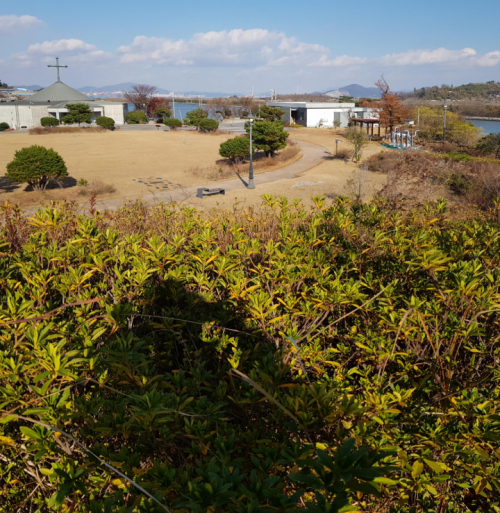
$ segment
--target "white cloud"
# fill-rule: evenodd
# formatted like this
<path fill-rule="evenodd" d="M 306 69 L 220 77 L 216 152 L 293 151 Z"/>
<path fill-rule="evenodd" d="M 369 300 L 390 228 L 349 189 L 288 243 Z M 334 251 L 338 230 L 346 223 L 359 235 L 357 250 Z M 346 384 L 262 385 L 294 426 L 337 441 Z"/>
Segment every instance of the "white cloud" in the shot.
<path fill-rule="evenodd" d="M 419 80 L 423 80 L 426 72 L 434 79 L 437 74 L 483 68 L 487 73 L 490 68 L 500 65 L 500 49 L 481 54 L 469 47 L 457 50 L 444 48 L 430 49 L 412 49 L 404 52 L 368 57 L 361 55 L 337 55 L 325 46 L 301 41 L 282 32 L 256 28 L 248 30 L 238 29 L 198 33 L 187 39 L 173 39 L 138 35 L 128 45 L 124 45 L 109 53 L 100 49 L 93 44 L 77 39 L 62 39 L 31 44 L 24 53 L 12 55 L 8 62 L 12 68 L 32 68 L 36 65 L 53 63 L 56 56 L 61 57 L 61 64 L 75 64 L 79 68 L 88 70 L 84 63 L 92 63 L 95 71 L 101 63 L 107 71 L 111 65 L 117 80 L 147 80 L 153 83 L 160 79 L 170 85 L 171 76 L 174 83 L 187 83 L 185 77 L 204 74 L 207 78 L 204 87 L 221 91 L 221 81 L 237 89 L 239 84 L 251 80 L 256 83 L 271 84 L 281 87 L 288 86 L 292 77 L 304 77 L 300 81 L 301 88 L 323 82 L 340 84 L 350 80 L 362 83 L 371 82 L 382 73 L 386 72 L 393 77 L 404 76 L 406 81 L 418 68 Z M 167 67 L 177 68 L 174 74 Z"/>
<path fill-rule="evenodd" d="M 494 51 L 486 54 L 478 59 L 478 64 L 483 67 L 492 67 L 498 65 L 500 62 L 500 51 Z"/>
<path fill-rule="evenodd" d="M 47 62 L 52 62 L 55 56 L 61 57 L 65 61 L 60 64 L 65 64 L 68 62 L 89 62 L 101 59 L 108 58 L 110 55 L 103 51 L 98 49 L 96 46 L 77 39 L 62 39 L 60 40 L 46 41 L 42 43 L 37 43 L 29 46 L 26 52 L 12 56 L 20 67 L 27 67 L 38 61 Z"/>
<path fill-rule="evenodd" d="M 63 40 L 46 41 L 42 43 L 37 43 L 29 46 L 27 52 L 27 53 L 32 54 L 38 53 L 39 54 L 51 55 L 69 52 L 88 52 L 98 50 L 95 46 L 76 39 L 61 39 Z"/>
<path fill-rule="evenodd" d="M 27 15 L 18 16 L 12 15 L 0 15 L 0 35 L 13 34 L 19 31 L 29 29 L 38 26 L 43 25 L 43 22 L 37 18 L 33 16 Z"/>
<path fill-rule="evenodd" d="M 368 63 L 368 58 L 354 57 L 345 55 L 336 57 L 332 59 L 328 60 L 327 55 L 322 55 L 318 61 L 309 64 L 309 66 L 316 67 L 341 67 L 354 66 Z"/>
<path fill-rule="evenodd" d="M 401 66 L 410 65 L 439 64 L 437 63 L 450 63 L 460 61 L 473 61 L 477 54 L 476 50 L 469 48 L 465 48 L 461 50 L 449 50 L 445 48 L 439 48 L 434 50 L 412 50 L 402 53 L 387 55 L 383 56 L 380 60 L 381 64 Z"/>
<path fill-rule="evenodd" d="M 469 68 L 474 67 L 491 67 L 500 64 L 500 51 L 493 51 L 481 56 L 472 48 L 466 48 L 459 50 L 451 50 L 444 48 L 439 48 L 432 50 L 427 49 L 415 50 L 410 50 L 406 52 L 390 54 L 377 58 L 352 57 L 347 55 L 335 57 L 329 60 L 326 54 L 322 55 L 318 60 L 309 64 L 309 66 L 316 67 L 346 67 L 360 65 L 365 65 L 376 66 L 385 68 L 389 67 L 419 66 L 439 64 L 443 66 L 461 68 L 465 67 Z"/>
<path fill-rule="evenodd" d="M 320 53 L 328 52 L 327 48 L 320 45 L 303 43 L 298 41 L 294 38 L 288 38 L 282 33 L 259 29 L 244 30 L 240 29 L 234 29 L 229 31 L 198 33 L 188 40 L 174 40 L 163 38 L 140 36 L 135 37 L 131 45 L 119 47 L 117 51 L 121 55 L 120 59 L 122 63 L 145 62 L 158 65 L 230 66 L 254 67 L 267 65 L 276 66 L 295 63 L 318 57 Z"/>

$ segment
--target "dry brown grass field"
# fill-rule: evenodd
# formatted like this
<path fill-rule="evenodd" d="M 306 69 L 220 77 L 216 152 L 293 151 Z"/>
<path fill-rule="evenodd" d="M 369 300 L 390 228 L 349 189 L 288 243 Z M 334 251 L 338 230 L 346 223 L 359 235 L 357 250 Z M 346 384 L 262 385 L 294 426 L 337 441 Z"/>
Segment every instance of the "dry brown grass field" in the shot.
<path fill-rule="evenodd" d="M 132 199 L 142 196 L 155 195 L 236 177 L 235 169 L 220 164 L 219 144 L 234 135 L 230 134 L 209 135 L 196 132 L 134 131 L 118 131 L 113 132 L 36 135 L 22 134 L 5 134 L 0 136 L 0 190 L 3 196 L 2 200 L 17 203 L 24 207 L 33 207 L 42 202 L 61 199 L 83 203 L 95 192 L 99 199 Z M 234 192 L 224 197 L 205 198 L 201 200 L 194 198 L 185 199 L 184 203 L 197 205 L 202 208 L 211 208 L 220 202 L 233 204 L 235 197 L 244 198 L 247 203 L 258 203 L 262 194 L 286 195 L 290 199 L 297 198 L 307 202 L 313 196 L 321 194 L 330 197 L 345 194 L 353 195 L 359 181 L 363 180 L 362 197 L 369 199 L 384 186 L 386 177 L 377 173 L 365 172 L 360 177 L 357 164 L 326 157 L 319 165 L 302 173 L 294 179 L 276 181 L 251 190 Z M 15 185 L 3 177 L 6 165 L 14 156 L 15 151 L 34 144 L 38 144 L 56 150 L 66 161 L 70 178 L 66 180 L 68 187 L 63 189 L 53 188 L 44 192 L 26 191 L 26 184 Z M 335 137 L 342 139 L 342 129 L 292 129 L 290 139 L 307 141 L 324 147 L 331 152 L 335 153 Z M 300 159 L 301 154 L 289 147 L 281 157 L 270 163 L 256 155 L 256 173 L 272 171 Z M 371 143 L 362 154 L 367 157 L 380 151 L 381 147 L 376 143 Z M 247 172 L 248 164 L 244 164 L 237 169 L 243 176 Z M 82 179 L 87 180 L 88 186 L 82 187 L 75 184 Z M 312 182 L 316 185 L 296 186 L 303 181 Z M 346 149 L 350 147 L 346 141 L 339 146 Z"/>
<path fill-rule="evenodd" d="M 100 189 L 113 188 L 115 192 L 100 193 L 99 197 L 129 197 L 157 192 L 166 185 L 173 187 L 185 187 L 193 184 L 193 177 L 186 171 L 192 168 L 214 164 L 219 159 L 218 150 L 220 143 L 228 139 L 227 135 L 206 137 L 202 134 L 190 132 L 140 131 L 118 131 L 113 132 L 42 135 L 16 134 L 6 134 L 1 136 L 0 145 L 0 176 L 4 200 L 29 204 L 36 203 L 43 199 L 68 199 L 77 201 L 86 200 L 79 195 L 82 187 L 69 187 L 63 190 L 51 189 L 44 194 L 37 192 L 25 192 L 26 184 L 6 186 L 3 176 L 8 162 L 12 160 L 16 150 L 36 144 L 52 148 L 64 158 L 73 183 L 85 178 L 91 186 L 96 181 Z"/>
<path fill-rule="evenodd" d="M 320 164 L 292 179 L 279 180 L 259 186 L 252 190 L 233 191 L 223 196 L 216 196 L 200 199 L 195 197 L 187 199 L 183 203 L 204 210 L 209 210 L 213 208 L 231 208 L 236 204 L 243 206 L 258 206 L 262 204 L 261 195 L 270 194 L 276 196 L 284 196 L 290 201 L 300 199 L 305 205 L 313 205 L 312 197 L 320 195 L 330 199 L 340 195 L 354 196 L 360 192 L 363 200 L 369 200 L 385 186 L 388 177 L 383 174 L 366 171 L 361 171 L 358 165 L 352 161 L 325 157 Z M 290 139 L 301 140 L 325 147 L 330 153 L 335 154 L 335 138 L 343 141 L 338 147 L 353 150 L 348 142 L 344 141 L 342 129 L 314 128 L 294 128 L 290 133 Z M 363 159 L 380 152 L 382 148 L 379 143 L 372 142 L 363 151 Z M 309 185 L 300 185 L 307 181 Z"/>

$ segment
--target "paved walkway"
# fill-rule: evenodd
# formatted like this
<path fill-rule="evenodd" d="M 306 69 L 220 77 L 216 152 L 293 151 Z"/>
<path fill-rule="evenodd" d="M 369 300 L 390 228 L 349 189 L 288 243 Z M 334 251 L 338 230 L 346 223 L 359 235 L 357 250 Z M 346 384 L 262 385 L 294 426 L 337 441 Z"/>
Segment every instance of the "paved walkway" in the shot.
<path fill-rule="evenodd" d="M 257 188 L 260 185 L 286 179 L 291 179 L 320 164 L 329 153 L 325 147 L 303 141 L 296 140 L 302 151 L 302 157 L 297 161 L 277 170 L 262 173 L 254 175 L 254 181 Z M 196 196 L 197 189 L 202 187 L 207 188 L 221 188 L 230 191 L 246 188 L 248 176 L 219 182 L 211 182 L 207 184 L 202 184 L 192 187 L 177 189 L 152 195 L 146 195 L 127 198 L 132 201 L 141 198 L 142 202 L 148 205 L 152 205 L 158 202 L 175 202 L 184 200 L 190 197 Z M 122 198 L 114 199 L 104 200 L 96 202 L 96 208 L 100 210 L 118 210 L 126 201 Z"/>

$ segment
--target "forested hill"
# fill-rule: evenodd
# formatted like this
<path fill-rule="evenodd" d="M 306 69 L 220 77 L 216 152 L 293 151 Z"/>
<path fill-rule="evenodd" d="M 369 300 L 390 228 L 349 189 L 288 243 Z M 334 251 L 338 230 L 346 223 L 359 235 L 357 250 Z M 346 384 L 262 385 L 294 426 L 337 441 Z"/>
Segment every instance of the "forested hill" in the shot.
<path fill-rule="evenodd" d="M 402 97 L 407 98 L 417 98 L 425 100 L 442 100 L 450 98 L 455 100 L 462 99 L 467 99 L 500 100 L 500 82 L 490 81 L 485 83 L 470 83 L 455 87 L 444 84 L 440 86 L 435 86 L 428 88 L 415 89 L 414 92 L 403 94 Z"/>

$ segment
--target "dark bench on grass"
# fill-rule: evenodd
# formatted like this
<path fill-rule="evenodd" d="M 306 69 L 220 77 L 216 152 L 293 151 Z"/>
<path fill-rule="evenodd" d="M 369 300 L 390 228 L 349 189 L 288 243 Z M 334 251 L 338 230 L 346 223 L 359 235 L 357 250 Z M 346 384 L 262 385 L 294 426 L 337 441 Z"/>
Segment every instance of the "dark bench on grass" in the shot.
<path fill-rule="evenodd" d="M 198 188 L 197 191 L 197 197 L 202 198 L 205 196 L 209 196 L 218 194 L 222 194 L 225 195 L 225 190 L 220 188 L 212 189 L 202 188 Z"/>

